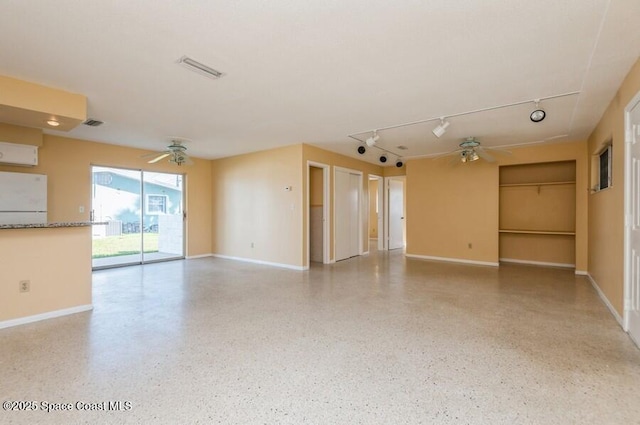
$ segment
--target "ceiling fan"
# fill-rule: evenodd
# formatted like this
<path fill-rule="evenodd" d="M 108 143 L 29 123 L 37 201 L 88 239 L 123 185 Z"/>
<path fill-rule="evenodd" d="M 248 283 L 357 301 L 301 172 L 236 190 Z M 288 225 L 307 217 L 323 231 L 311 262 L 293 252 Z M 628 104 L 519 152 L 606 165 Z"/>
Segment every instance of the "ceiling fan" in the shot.
<path fill-rule="evenodd" d="M 436 157 L 437 158 L 448 156 L 453 156 L 457 157 L 451 163 L 459 162 L 466 163 L 475 161 L 479 159 L 482 159 L 488 162 L 495 162 L 496 160 L 493 156 L 488 153 L 487 150 L 492 150 L 498 152 L 510 154 L 510 152 L 501 149 L 483 148 L 478 140 L 473 137 L 469 137 L 459 144 L 459 149 Z"/>
<path fill-rule="evenodd" d="M 189 165 L 193 164 L 193 162 L 186 153 L 187 148 L 184 144 L 186 139 L 173 138 L 168 146 L 166 150 L 141 156 L 144 158 L 151 158 L 147 163 L 155 163 L 167 158 L 170 163 L 174 163 L 179 166 L 184 164 Z"/>

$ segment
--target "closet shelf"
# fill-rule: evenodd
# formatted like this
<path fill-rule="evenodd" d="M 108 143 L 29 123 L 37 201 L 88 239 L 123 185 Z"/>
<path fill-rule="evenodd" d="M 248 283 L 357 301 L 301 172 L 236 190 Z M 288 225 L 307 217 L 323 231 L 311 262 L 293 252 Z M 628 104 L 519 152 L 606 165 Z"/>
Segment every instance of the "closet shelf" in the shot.
<path fill-rule="evenodd" d="M 529 186 L 539 186 L 562 185 L 568 185 L 575 184 L 575 181 L 563 181 L 561 182 L 550 182 L 528 183 L 505 183 L 498 185 L 501 187 L 517 187 L 522 186 L 520 187 Z"/>
<path fill-rule="evenodd" d="M 546 235 L 553 235 L 572 236 L 576 235 L 574 231 L 550 231 L 528 230 L 506 229 L 499 229 L 499 233 L 522 234 Z"/>

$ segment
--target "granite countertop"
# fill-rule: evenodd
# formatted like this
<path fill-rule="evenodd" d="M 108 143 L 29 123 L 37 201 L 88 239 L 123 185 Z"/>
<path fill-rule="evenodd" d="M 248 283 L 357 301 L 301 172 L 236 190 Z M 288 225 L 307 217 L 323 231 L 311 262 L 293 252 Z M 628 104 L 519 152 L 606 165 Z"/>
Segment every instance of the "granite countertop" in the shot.
<path fill-rule="evenodd" d="M 18 229 L 41 228 L 55 228 L 78 227 L 85 227 L 95 225 L 103 225 L 108 223 L 102 222 L 81 221 L 79 222 L 57 222 L 45 223 L 23 224 L 0 224 L 0 229 Z"/>

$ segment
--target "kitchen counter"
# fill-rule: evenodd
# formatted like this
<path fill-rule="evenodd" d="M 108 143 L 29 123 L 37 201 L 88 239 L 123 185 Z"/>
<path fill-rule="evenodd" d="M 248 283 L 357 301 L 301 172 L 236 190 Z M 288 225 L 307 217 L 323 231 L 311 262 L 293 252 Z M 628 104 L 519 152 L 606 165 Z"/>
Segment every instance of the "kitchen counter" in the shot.
<path fill-rule="evenodd" d="M 78 227 L 84 227 L 96 225 L 106 225 L 106 222 L 101 222 L 81 221 L 79 222 L 60 222 L 44 223 L 22 224 L 0 224 L 0 229 L 18 229 L 41 228 L 55 228 Z"/>
<path fill-rule="evenodd" d="M 65 222 L 0 225 L 0 233 L 0 329 L 11 326 L 88 310 L 92 309 L 92 270 L 91 266 L 92 248 L 92 227 L 97 222 L 85 221 Z M 19 290 L 26 281 L 27 291 Z"/>

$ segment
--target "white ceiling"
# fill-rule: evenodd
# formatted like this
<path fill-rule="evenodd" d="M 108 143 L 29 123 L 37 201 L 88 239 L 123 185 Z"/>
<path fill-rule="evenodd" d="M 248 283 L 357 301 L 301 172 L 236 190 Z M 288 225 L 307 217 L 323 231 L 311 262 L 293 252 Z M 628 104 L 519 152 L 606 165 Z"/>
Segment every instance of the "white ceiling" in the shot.
<path fill-rule="evenodd" d="M 572 92 L 579 94 L 541 102 L 548 119 L 535 125 L 528 118 L 534 103 L 451 118 L 448 132 L 439 140 L 431 132 L 438 121 L 380 131 L 380 146 L 408 157 L 453 151 L 464 137 L 475 136 L 486 146 L 504 146 L 550 140 L 557 141 L 587 138 L 640 53 L 639 0 L 394 0 L 216 0 L 164 1 L 46 0 L 4 0 L 0 8 L 0 74 L 87 95 L 90 117 L 106 122 L 99 128 L 81 126 L 66 134 L 72 137 L 162 151 L 171 136 L 189 137 L 188 153 L 202 158 L 216 158 L 297 143 L 307 143 L 376 163 L 379 152 L 371 148 L 363 157 L 357 154 L 358 139 L 365 140 L 373 129 Z M 227 74 L 219 80 L 207 79 L 176 64 L 184 54 Z M 410 149 L 399 152 L 397 145 L 405 145 Z"/>

